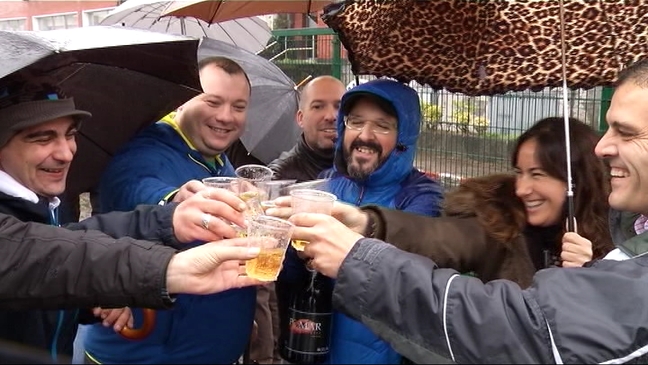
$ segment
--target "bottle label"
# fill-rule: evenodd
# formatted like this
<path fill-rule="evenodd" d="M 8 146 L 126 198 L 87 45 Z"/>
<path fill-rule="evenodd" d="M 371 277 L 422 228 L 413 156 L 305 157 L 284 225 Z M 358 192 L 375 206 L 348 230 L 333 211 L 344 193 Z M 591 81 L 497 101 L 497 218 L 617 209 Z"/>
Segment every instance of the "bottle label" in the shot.
<path fill-rule="evenodd" d="M 313 355 L 326 355 L 329 351 L 330 333 L 331 313 L 310 313 L 297 310 L 293 308 L 289 308 L 289 339 L 286 347 L 290 350 L 300 354 Z"/>

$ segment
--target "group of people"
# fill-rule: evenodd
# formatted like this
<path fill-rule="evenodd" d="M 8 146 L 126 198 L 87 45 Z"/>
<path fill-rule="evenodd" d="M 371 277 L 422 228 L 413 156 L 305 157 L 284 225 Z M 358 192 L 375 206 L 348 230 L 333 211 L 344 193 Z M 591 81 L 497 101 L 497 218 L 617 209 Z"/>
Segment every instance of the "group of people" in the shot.
<path fill-rule="evenodd" d="M 58 213 L 69 167 L 76 152 L 75 134 L 92 116 L 75 108 L 73 99 L 51 85 L 29 81 L 4 91 L 0 104 L 0 202 L 0 235 L 3 239 L 0 338 L 44 349 L 55 362 L 77 350 L 77 363 L 236 363 L 248 347 L 252 362 L 278 363 L 279 328 L 291 288 L 306 275 L 307 262 L 336 282 L 329 363 L 432 363 L 442 361 L 468 363 L 641 361 L 648 351 L 647 316 L 633 304 L 648 299 L 645 232 L 648 228 L 648 198 L 643 194 L 648 161 L 648 111 L 641 100 L 648 97 L 648 61 L 641 61 L 622 71 L 607 117 L 610 128 L 602 138 L 586 124 L 570 118 L 576 231 L 566 231 L 567 152 L 562 118 L 542 119 L 519 137 L 511 155 L 512 173 L 466 179 L 458 188 L 445 193 L 438 183 L 415 168 L 414 159 L 422 111 L 416 91 L 398 82 L 384 79 L 367 82 L 346 91 L 341 81 L 327 75 L 313 79 L 303 88 L 296 120 L 303 132 L 295 147 L 269 164 L 275 178 L 302 181 L 327 178 L 327 189 L 338 197 L 332 216 L 291 212 L 289 199 L 282 196 L 266 214 L 288 219 L 296 225 L 293 237 L 310 242 L 302 254 L 289 247 L 278 282 L 267 285 L 239 274 L 239 261 L 253 258 L 259 251 L 248 247 L 228 222 L 244 226 L 245 203 L 228 190 L 207 188 L 200 180 L 214 176 L 234 176 L 234 168 L 226 153 L 242 136 L 252 87 L 246 73 L 236 62 L 219 56 L 201 60 L 198 67 L 203 92 L 138 134 L 114 156 L 97 189 L 100 215 L 59 228 Z M 126 327 L 138 327 L 144 319 L 143 308 L 156 309 L 154 330 L 145 338 L 136 341 L 118 335 Z"/>

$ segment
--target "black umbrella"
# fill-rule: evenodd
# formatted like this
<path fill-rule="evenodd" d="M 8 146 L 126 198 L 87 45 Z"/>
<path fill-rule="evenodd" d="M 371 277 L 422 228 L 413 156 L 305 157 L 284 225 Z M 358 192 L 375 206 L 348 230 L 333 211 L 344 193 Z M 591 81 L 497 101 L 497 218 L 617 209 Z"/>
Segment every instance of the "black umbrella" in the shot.
<path fill-rule="evenodd" d="M 46 79 L 50 83 L 57 85 L 68 95 L 74 97 L 77 108 L 91 112 L 94 116 L 83 124 L 78 140 L 78 151 L 72 164 L 68 178 L 67 191 L 71 196 L 88 191 L 97 183 L 103 170 L 116 150 L 144 127 L 154 122 L 200 92 L 196 56 L 198 41 L 191 38 L 120 27 L 88 27 L 81 28 L 35 32 L 24 31 L 18 32 L 0 31 L 0 84 L 19 82 L 32 78 Z"/>

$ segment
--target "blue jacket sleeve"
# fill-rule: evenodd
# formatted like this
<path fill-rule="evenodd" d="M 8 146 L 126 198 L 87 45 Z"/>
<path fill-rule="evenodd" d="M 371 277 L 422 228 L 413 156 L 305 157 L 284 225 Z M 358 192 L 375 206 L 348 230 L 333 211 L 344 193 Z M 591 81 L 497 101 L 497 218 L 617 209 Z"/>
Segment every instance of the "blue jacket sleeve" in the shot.
<path fill-rule="evenodd" d="M 396 199 L 396 209 L 416 214 L 436 217 L 441 215 L 441 207 L 443 200 L 443 190 L 440 184 L 417 171 L 411 174 L 403 184 L 403 188 Z"/>
<path fill-rule="evenodd" d="M 177 190 L 179 186 L 172 185 L 164 180 L 165 172 L 169 170 L 169 160 L 164 157 L 164 152 L 151 147 L 137 147 L 125 151 L 115 156 L 103 175 L 100 187 L 101 211 L 106 212 L 117 210 L 128 211 L 133 209 L 140 204 L 157 204 Z"/>

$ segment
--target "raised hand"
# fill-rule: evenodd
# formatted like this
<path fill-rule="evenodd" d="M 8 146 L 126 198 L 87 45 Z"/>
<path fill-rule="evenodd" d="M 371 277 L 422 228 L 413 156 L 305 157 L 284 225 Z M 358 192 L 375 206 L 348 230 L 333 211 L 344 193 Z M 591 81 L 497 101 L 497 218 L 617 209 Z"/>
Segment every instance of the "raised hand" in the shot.
<path fill-rule="evenodd" d="M 204 294 L 215 293 L 234 288 L 263 284 L 261 281 L 244 276 L 244 266 L 240 266 L 240 261 L 252 259 L 258 255 L 260 249 L 256 247 L 246 247 L 248 243 L 248 238 L 237 238 L 207 243 L 178 253 L 169 262 L 167 273 L 167 289 L 169 293 Z"/>
<path fill-rule="evenodd" d="M 178 205 L 173 215 L 173 223 L 174 233 L 178 241 L 186 243 L 197 240 L 204 241 L 213 241 L 236 237 L 236 232 L 230 223 L 245 227 L 245 222 L 243 213 L 248 206 L 231 191 L 215 188 L 207 188 L 189 198 Z"/>
<path fill-rule="evenodd" d="M 292 238 L 304 240 L 309 242 L 304 249 L 304 254 L 308 257 L 312 258 L 311 265 L 318 271 L 325 275 L 333 278 L 337 277 L 338 271 L 343 261 L 351 249 L 359 239 L 363 238 L 363 236 L 355 232 L 336 219 L 328 215 L 312 213 L 299 213 L 294 215 L 289 219 L 296 227 L 293 232 Z"/>

